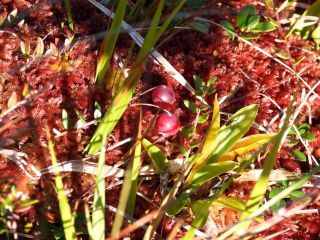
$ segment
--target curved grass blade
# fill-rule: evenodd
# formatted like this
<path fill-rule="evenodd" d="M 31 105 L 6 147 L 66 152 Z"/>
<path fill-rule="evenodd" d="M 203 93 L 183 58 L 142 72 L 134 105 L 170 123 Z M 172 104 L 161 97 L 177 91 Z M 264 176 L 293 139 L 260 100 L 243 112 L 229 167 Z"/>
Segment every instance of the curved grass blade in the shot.
<path fill-rule="evenodd" d="M 205 141 L 201 150 L 201 153 L 194 158 L 195 164 L 187 179 L 185 184 L 188 186 L 191 182 L 194 177 L 194 176 L 199 169 L 206 164 L 209 155 L 211 154 L 212 150 L 212 146 L 215 146 L 215 142 L 219 132 L 220 124 L 220 112 L 218 100 L 216 95 L 215 97 L 213 110 L 212 119 L 210 126 L 206 135 Z"/>
<path fill-rule="evenodd" d="M 236 112 L 230 119 L 230 124 L 224 126 L 220 128 L 215 144 L 212 148 L 212 152 L 209 157 L 208 164 L 216 161 L 230 150 L 244 135 L 249 129 L 252 125 L 256 117 L 258 110 L 258 106 L 254 104 L 243 108 Z"/>
<path fill-rule="evenodd" d="M 289 126 L 289 118 L 291 114 L 292 104 L 288 109 L 286 118 L 283 126 L 279 134 L 274 137 L 272 141 L 273 145 L 268 155 L 263 167 L 263 170 L 250 195 L 250 197 L 246 204 L 246 208 L 242 215 L 240 221 L 245 219 L 256 210 L 258 209 L 262 199 L 266 191 L 268 181 L 277 156 L 277 154 L 280 148 L 282 140 L 286 133 Z M 240 229 L 244 231 L 250 226 L 251 221 L 247 221 L 240 225 Z"/>
<path fill-rule="evenodd" d="M 96 72 L 95 81 L 99 84 L 103 84 L 104 82 L 106 73 L 110 66 L 109 67 L 111 57 L 113 52 L 120 32 L 122 21 L 123 21 L 126 8 L 127 0 L 120 0 L 118 4 L 116 12 L 109 31 L 106 33 L 102 43 L 98 59 Z"/>
<path fill-rule="evenodd" d="M 136 146 L 133 155 L 133 159 L 129 163 L 127 168 L 125 172 L 124 180 L 121 191 L 118 205 L 116 214 L 111 233 L 111 238 L 115 239 L 119 238 L 119 235 L 123 221 L 123 214 L 120 214 L 126 211 L 126 209 L 130 209 L 130 215 L 132 215 L 134 210 L 136 193 L 137 185 L 137 179 L 140 165 L 141 143 L 141 126 L 142 116 L 140 110 L 140 120 L 138 129 L 138 133 Z M 131 201 L 127 201 L 130 199 L 131 197 Z"/>
<path fill-rule="evenodd" d="M 146 139 L 142 139 L 144 140 L 142 142 L 143 146 L 147 152 L 158 172 L 161 172 L 168 161 L 168 160 L 159 148 Z"/>
<path fill-rule="evenodd" d="M 268 138 L 264 139 L 261 140 L 246 146 L 234 149 L 235 150 L 232 150 L 218 159 L 218 162 L 229 161 L 233 160 L 237 157 L 239 156 L 240 157 L 252 151 L 257 150 L 265 144 L 269 142 L 270 140 L 269 136 Z"/>
<path fill-rule="evenodd" d="M 50 131 L 48 127 L 46 127 L 46 131 L 48 140 L 48 148 L 53 166 L 55 179 L 55 185 L 59 204 L 59 208 L 61 217 L 63 223 L 63 227 L 66 240 L 71 240 L 76 239 L 76 233 L 74 225 L 74 217 L 72 214 L 71 208 L 68 202 L 68 200 L 64 192 L 63 182 L 60 174 L 58 169 L 57 168 L 57 160 L 54 149 L 54 145 L 51 139 Z"/>

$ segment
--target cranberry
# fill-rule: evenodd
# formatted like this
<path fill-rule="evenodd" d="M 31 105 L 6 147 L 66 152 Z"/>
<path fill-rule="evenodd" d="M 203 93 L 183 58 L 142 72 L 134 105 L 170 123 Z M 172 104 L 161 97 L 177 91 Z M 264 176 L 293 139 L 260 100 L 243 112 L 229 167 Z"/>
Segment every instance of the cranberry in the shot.
<path fill-rule="evenodd" d="M 170 113 L 166 112 L 162 113 L 157 117 L 155 124 L 155 127 L 158 133 L 161 134 L 169 136 L 174 135 L 179 131 L 180 127 L 180 122 L 178 118 L 174 115 Z"/>
<path fill-rule="evenodd" d="M 155 105 L 156 105 L 162 108 L 169 110 L 173 107 L 172 106 L 175 102 L 176 101 L 174 93 L 171 87 L 169 86 L 163 85 L 161 85 L 157 87 L 152 91 L 152 99 Z"/>

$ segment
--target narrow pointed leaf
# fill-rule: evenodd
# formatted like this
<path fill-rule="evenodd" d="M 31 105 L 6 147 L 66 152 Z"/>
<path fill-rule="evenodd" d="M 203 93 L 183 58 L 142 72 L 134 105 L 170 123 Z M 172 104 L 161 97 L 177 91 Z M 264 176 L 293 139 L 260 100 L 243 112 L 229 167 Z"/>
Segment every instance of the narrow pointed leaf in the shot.
<path fill-rule="evenodd" d="M 163 169 L 168 160 L 159 148 L 146 139 L 143 139 L 142 143 L 149 156 L 154 164 L 156 168 L 159 172 Z"/>
<path fill-rule="evenodd" d="M 262 139 L 264 140 L 260 140 L 247 146 L 246 146 L 232 150 L 224 155 L 220 158 L 219 157 L 218 162 L 226 161 L 230 161 L 235 159 L 235 158 L 239 156 L 240 157 L 255 150 L 257 151 L 262 146 L 270 141 L 270 139 Z"/>
<path fill-rule="evenodd" d="M 224 162 L 208 164 L 207 164 L 199 169 L 195 174 L 191 183 L 189 187 L 195 187 L 200 185 L 210 180 L 215 177 L 232 170 L 236 165 L 236 163 L 231 161 L 226 161 Z"/>
<path fill-rule="evenodd" d="M 291 114 L 292 105 L 288 109 L 287 117 L 286 117 L 284 125 L 281 130 L 279 134 L 273 138 L 273 145 L 271 149 L 263 166 L 263 170 L 250 195 L 250 197 L 246 204 L 246 209 L 241 216 L 241 220 L 245 219 L 258 208 L 264 195 L 266 192 L 268 181 L 270 175 L 276 159 L 281 143 L 282 139 L 287 131 L 289 123 L 289 117 Z M 242 222 L 241 229 L 245 231 L 250 225 L 251 221 Z"/>
<path fill-rule="evenodd" d="M 225 126 L 221 127 L 217 136 L 217 139 L 211 149 L 211 153 L 208 160 L 208 164 L 216 161 L 230 150 L 244 135 L 249 129 L 253 123 L 257 114 L 258 110 L 258 106 L 254 104 L 243 108 L 236 112 L 230 119 L 230 124 Z"/>
<path fill-rule="evenodd" d="M 97 83 L 102 84 L 103 83 L 105 78 L 106 72 L 109 67 L 110 60 L 120 32 L 122 21 L 123 21 L 126 8 L 127 0 L 120 0 L 118 4 L 114 19 L 113 20 L 110 29 L 106 34 L 102 43 L 101 49 L 99 54 L 97 67 L 95 81 L 96 79 Z"/>
<path fill-rule="evenodd" d="M 218 135 L 219 130 L 220 126 L 220 113 L 218 100 L 216 95 L 215 97 L 213 111 L 211 124 L 208 131 L 206 135 L 205 141 L 201 151 L 201 155 L 202 154 L 204 158 L 207 158 L 211 152 L 212 151 L 211 149 L 215 142 Z"/>
<path fill-rule="evenodd" d="M 62 221 L 63 225 L 63 228 L 66 240 L 71 240 L 76 239 L 76 233 L 74 225 L 74 218 L 72 214 L 71 208 L 68 202 L 68 200 L 64 192 L 64 187 L 63 183 L 62 178 L 58 169 L 57 164 L 58 164 L 54 149 L 54 146 L 50 136 L 50 131 L 47 126 L 46 132 L 47 130 L 48 143 L 48 147 L 53 167 L 54 171 L 55 183 L 59 205 L 59 208 Z"/>
<path fill-rule="evenodd" d="M 135 149 L 134 151 L 132 147 L 133 154 L 133 158 L 128 165 L 128 166 L 125 172 L 124 180 L 121 191 L 119 201 L 115 218 L 112 228 L 111 234 L 111 238 L 119 238 L 119 232 L 120 232 L 123 221 L 123 214 L 126 210 L 130 194 L 131 193 L 133 180 L 135 181 L 134 190 L 134 197 L 135 197 L 137 184 L 136 183 L 138 173 L 138 169 L 135 169 L 136 173 L 133 173 L 134 162 L 134 160 L 136 165 L 135 168 L 139 167 L 140 165 L 141 142 L 141 115 L 140 118 L 137 142 Z M 130 210 L 132 215 L 134 208 L 134 206 L 130 205 Z M 135 201 L 135 199 L 134 198 L 134 200 L 133 205 Z M 135 176 L 132 175 L 134 174 Z"/>

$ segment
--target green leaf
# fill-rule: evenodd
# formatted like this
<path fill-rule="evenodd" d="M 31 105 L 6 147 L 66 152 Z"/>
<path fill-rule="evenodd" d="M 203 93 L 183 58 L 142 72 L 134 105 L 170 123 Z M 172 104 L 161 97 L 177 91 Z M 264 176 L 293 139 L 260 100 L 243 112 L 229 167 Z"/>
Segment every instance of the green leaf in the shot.
<path fill-rule="evenodd" d="M 159 172 L 162 171 L 165 165 L 168 161 L 168 160 L 159 148 L 146 139 L 143 139 L 142 142 L 143 147 L 144 147 L 148 154 L 154 164 L 156 168 Z"/>
<path fill-rule="evenodd" d="M 209 30 L 209 25 L 210 27 L 209 23 L 203 22 L 194 21 L 190 23 L 189 26 L 193 29 L 202 33 L 207 34 L 208 34 Z"/>
<path fill-rule="evenodd" d="M 39 201 L 35 199 L 33 200 L 27 200 L 20 203 L 19 206 L 25 207 L 33 205 L 38 203 Z"/>
<path fill-rule="evenodd" d="M 169 207 L 166 212 L 170 216 L 174 216 L 178 214 L 185 206 L 191 203 L 191 199 L 188 193 L 184 192 L 182 192 L 179 196 Z"/>
<path fill-rule="evenodd" d="M 99 54 L 97 65 L 95 80 L 98 84 L 103 84 L 105 80 L 105 76 L 107 71 L 110 66 L 109 65 L 111 57 L 113 52 L 120 32 L 122 21 L 123 21 L 127 3 L 127 0 L 119 0 L 119 1 L 116 12 L 109 31 L 106 33 L 103 41 L 101 47 Z"/>
<path fill-rule="evenodd" d="M 262 23 L 258 23 L 255 28 L 251 29 L 251 32 L 256 33 L 264 32 L 268 32 L 272 31 L 276 29 L 276 26 L 268 22 L 260 22 Z"/>
<path fill-rule="evenodd" d="M 254 6 L 250 5 L 243 7 L 240 11 L 237 17 L 237 23 L 241 31 L 243 31 L 247 29 L 248 19 L 251 16 L 256 15 L 256 10 Z"/>
<path fill-rule="evenodd" d="M 212 163 L 216 161 L 230 150 L 244 135 L 249 129 L 252 125 L 256 117 L 258 110 L 258 106 L 254 104 L 243 108 L 236 112 L 229 120 L 230 123 L 221 127 L 218 133 L 217 138 L 213 145 L 209 148 L 211 153 L 208 160 L 208 163 Z"/>
<path fill-rule="evenodd" d="M 195 92 L 197 96 L 202 96 L 204 95 L 204 91 L 203 88 L 204 84 L 203 79 L 196 75 L 193 76 L 195 88 Z"/>
<path fill-rule="evenodd" d="M 215 83 L 217 79 L 218 78 L 214 76 L 212 77 L 208 80 L 206 85 L 208 86 L 206 87 L 209 87 L 214 84 L 215 84 Z"/>
<path fill-rule="evenodd" d="M 184 105 L 191 111 L 195 113 L 199 112 L 198 111 L 198 107 L 194 104 L 188 100 L 183 100 Z"/>
<path fill-rule="evenodd" d="M 212 202 L 212 205 L 225 207 L 233 209 L 238 211 L 241 212 L 245 210 L 245 203 L 241 200 L 235 198 L 227 197 L 221 197 L 216 200 Z"/>
<path fill-rule="evenodd" d="M 274 197 L 284 190 L 284 188 L 273 188 L 269 193 L 269 198 L 273 198 Z"/>
<path fill-rule="evenodd" d="M 136 198 L 138 183 L 138 179 L 139 171 L 141 164 L 141 129 L 142 131 L 141 124 L 141 120 L 140 122 L 138 134 L 138 138 L 137 136 L 138 141 L 137 145 L 136 145 L 134 154 L 133 159 L 129 164 L 128 169 L 131 169 L 131 186 L 129 195 L 127 208 L 126 213 L 132 216 L 133 216 L 134 211 L 136 203 Z"/>
<path fill-rule="evenodd" d="M 250 30 L 256 27 L 260 21 L 260 18 L 257 16 L 251 16 L 248 18 L 247 29 Z"/>
<path fill-rule="evenodd" d="M 231 161 L 226 161 L 224 162 L 208 164 L 207 164 L 202 167 L 196 172 L 190 185 L 190 187 L 196 187 L 206 182 L 215 177 L 232 170 L 236 165 L 236 163 Z"/>
<path fill-rule="evenodd" d="M 286 207 L 286 202 L 282 199 L 278 201 L 273 205 L 272 204 L 271 209 L 272 211 L 277 213 L 280 209 Z"/>
<path fill-rule="evenodd" d="M 241 37 L 247 40 L 251 40 L 259 38 L 259 35 L 258 34 L 250 33 L 245 33 L 241 35 Z"/>
<path fill-rule="evenodd" d="M 191 138 L 193 135 L 196 129 L 194 126 L 190 126 L 192 127 L 187 127 L 183 128 L 180 130 L 182 134 L 185 138 Z"/>
<path fill-rule="evenodd" d="M 105 183 L 105 156 L 106 148 L 105 144 L 107 136 L 106 134 L 103 134 L 102 139 L 102 143 L 100 146 L 100 151 L 97 168 L 95 181 L 96 185 L 94 189 L 94 194 L 92 214 L 92 239 L 95 240 L 104 240 L 105 238 L 105 206 L 106 202 L 105 189 L 106 188 Z"/>
<path fill-rule="evenodd" d="M 310 141 L 314 141 L 315 139 L 315 135 L 313 133 L 309 132 L 302 134 L 301 137 L 306 140 Z"/>
<path fill-rule="evenodd" d="M 305 155 L 305 154 L 298 150 L 293 150 L 292 153 L 299 161 L 305 162 L 307 159 Z"/>
<path fill-rule="evenodd" d="M 293 191 L 289 194 L 290 198 L 294 201 L 300 198 L 302 198 L 306 196 L 306 195 L 303 191 L 299 190 L 294 190 L 296 191 Z"/>
<path fill-rule="evenodd" d="M 222 20 L 221 22 L 220 20 L 220 25 L 221 25 L 227 29 L 233 32 L 235 31 L 235 29 L 233 25 L 228 21 L 224 20 Z M 227 36 L 231 38 L 233 40 L 235 39 L 235 35 L 230 32 L 226 32 Z"/>
<path fill-rule="evenodd" d="M 300 134 L 304 134 L 305 132 L 309 132 L 310 128 L 310 125 L 306 123 L 302 123 L 304 124 L 299 125 L 298 130 Z"/>
<path fill-rule="evenodd" d="M 206 135 L 204 144 L 202 148 L 201 153 L 202 157 L 204 158 L 203 161 L 206 162 L 209 155 L 211 154 L 212 150 L 212 146 L 214 146 L 219 133 L 220 125 L 220 110 L 217 95 L 215 97 L 213 109 L 211 124 L 210 125 L 208 131 Z"/>
<path fill-rule="evenodd" d="M 198 119 L 198 123 L 201 123 L 199 124 L 207 122 L 208 118 L 209 118 L 209 114 L 202 114 L 204 115 L 200 115 Z"/>

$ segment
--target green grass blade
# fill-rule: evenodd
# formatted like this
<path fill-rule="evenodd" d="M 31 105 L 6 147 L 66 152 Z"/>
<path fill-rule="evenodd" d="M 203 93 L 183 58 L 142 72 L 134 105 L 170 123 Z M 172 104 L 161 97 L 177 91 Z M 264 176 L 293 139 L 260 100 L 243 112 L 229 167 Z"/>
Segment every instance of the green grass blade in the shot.
<path fill-rule="evenodd" d="M 206 159 L 212 151 L 212 146 L 214 146 L 214 142 L 215 142 L 218 135 L 219 130 L 220 126 L 220 112 L 218 100 L 216 95 L 215 97 L 213 110 L 212 119 L 209 129 L 206 135 L 205 141 L 201 151 L 202 156 Z"/>
<path fill-rule="evenodd" d="M 162 152 L 158 147 L 154 145 L 146 139 L 143 139 L 142 143 L 144 147 L 152 161 L 154 165 L 159 172 L 163 169 L 168 160 Z"/>
<path fill-rule="evenodd" d="M 310 172 L 305 174 L 298 180 L 293 183 L 278 194 L 267 202 L 265 203 L 259 208 L 255 211 L 249 215 L 248 215 L 246 219 L 244 219 L 232 227 L 216 239 L 218 240 L 222 240 L 226 239 L 232 234 L 237 231 L 239 231 L 242 227 L 244 223 L 248 222 L 250 223 L 253 219 L 257 217 L 267 210 L 276 203 L 288 195 L 295 190 L 300 188 L 304 186 L 309 180 L 311 177 L 319 173 L 320 171 L 320 167 L 315 167 L 315 168 L 310 171 Z"/>
<path fill-rule="evenodd" d="M 157 34 L 155 40 L 157 42 L 163 34 L 164 32 L 167 28 L 173 19 L 184 4 L 185 4 L 186 0 L 182 0 L 173 10 L 169 16 L 167 17 L 165 21 L 160 28 L 159 30 L 158 28 Z"/>
<path fill-rule="evenodd" d="M 136 61 L 138 64 L 142 62 L 144 60 L 155 45 L 157 40 L 156 38 L 157 32 L 157 28 L 160 20 L 161 14 L 164 4 L 164 0 L 161 0 L 159 3 L 156 11 L 149 27 L 149 29 L 146 35 L 145 40 L 138 54 Z"/>
<path fill-rule="evenodd" d="M 134 201 L 130 203 L 130 210 L 132 215 L 134 209 L 137 184 L 137 178 L 139 171 L 140 164 L 141 144 L 141 115 L 140 118 L 139 127 L 137 141 L 134 153 L 133 154 L 133 159 L 129 163 L 127 168 L 125 172 L 124 180 L 121 191 L 118 205 L 116 214 L 111 233 L 111 238 L 115 238 L 115 239 L 119 238 L 119 235 L 123 221 L 123 214 L 129 206 L 128 203 L 129 197 L 133 198 L 134 197 Z M 135 196 L 132 196 L 133 192 Z"/>
<path fill-rule="evenodd" d="M 273 142 L 272 140 L 273 145 L 271 149 L 263 166 L 263 170 L 251 193 L 250 197 L 246 204 L 246 208 L 242 215 L 240 220 L 246 219 L 247 217 L 257 209 L 258 209 L 262 199 L 266 191 L 269 178 L 271 172 L 273 167 L 276 160 L 277 155 L 281 145 L 281 142 L 288 128 L 289 122 L 289 117 L 291 113 L 291 108 L 290 106 L 287 112 L 287 116 L 284 124 L 279 134 L 274 137 Z M 242 227 L 244 231 L 248 228 L 251 222 L 250 221 L 244 223 Z"/>
<path fill-rule="evenodd" d="M 68 25 L 71 31 L 75 30 L 74 29 L 74 26 L 72 14 L 70 0 L 64 0 L 66 11 L 67 15 Z"/>
<path fill-rule="evenodd" d="M 126 213 L 129 215 L 133 216 L 135 205 L 137 191 L 138 181 L 139 170 L 141 165 L 141 142 L 139 141 L 135 149 L 134 157 L 132 163 L 131 172 L 132 170 L 131 179 L 131 187 L 129 195 Z M 141 137 L 142 136 L 139 136 L 139 140 Z"/>
<path fill-rule="evenodd" d="M 127 3 L 127 0 L 120 0 L 118 4 L 114 19 L 113 20 L 110 29 L 106 34 L 102 43 L 98 59 L 96 74 L 95 79 L 98 84 L 102 84 L 103 83 L 105 78 L 106 72 L 108 70 L 111 57 L 115 47 L 119 34 L 121 27 L 122 21 L 123 21 Z"/>
<path fill-rule="evenodd" d="M 105 144 L 107 136 L 108 135 L 104 133 L 102 137 L 102 144 L 101 145 L 99 158 L 97 168 L 96 181 L 96 186 L 94 190 L 94 195 L 92 215 L 92 228 L 93 240 L 104 240 L 105 238 L 105 206 L 106 202 L 105 195 L 105 155 L 106 149 Z"/>
<path fill-rule="evenodd" d="M 89 237 L 91 238 L 89 239 L 93 239 L 93 231 L 92 224 L 90 216 L 89 208 L 88 204 L 85 204 L 85 215 L 87 227 Z"/>
<path fill-rule="evenodd" d="M 53 167 L 54 171 L 55 181 L 55 185 L 57 193 L 59 204 L 60 213 L 63 224 L 63 227 L 66 240 L 69 240 L 76 239 L 76 233 L 74 225 L 74 218 L 67 198 L 64 192 L 63 182 L 61 176 L 57 167 L 57 163 L 58 164 L 54 149 L 54 145 L 51 139 L 49 127 L 46 128 L 47 133 L 48 143 L 48 147 Z"/>
<path fill-rule="evenodd" d="M 209 181 L 211 179 L 222 174 L 232 170 L 236 165 L 236 163 L 232 161 L 226 161 L 224 162 L 208 164 L 207 164 L 201 168 L 196 172 L 192 181 L 190 185 L 190 187 L 195 187 L 199 186 L 204 183 Z"/>

